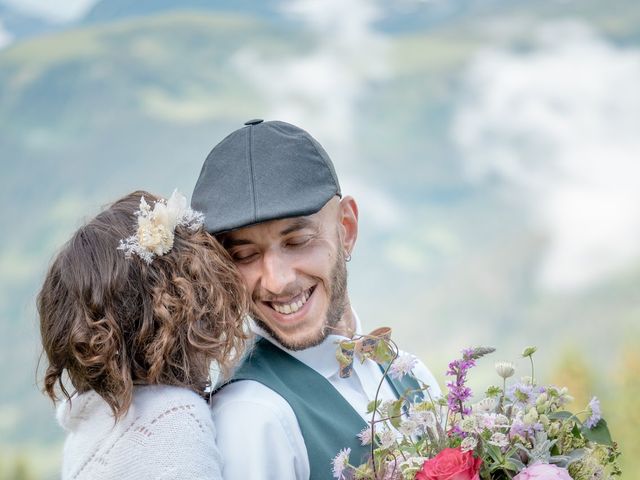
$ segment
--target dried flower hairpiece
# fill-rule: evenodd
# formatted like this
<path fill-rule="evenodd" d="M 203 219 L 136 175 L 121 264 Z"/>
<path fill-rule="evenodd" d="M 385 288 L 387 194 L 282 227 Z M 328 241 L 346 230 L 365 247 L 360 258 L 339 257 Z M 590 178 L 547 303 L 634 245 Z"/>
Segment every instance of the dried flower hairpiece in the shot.
<path fill-rule="evenodd" d="M 138 226 L 136 234 L 120 241 L 119 250 L 123 250 L 127 259 L 136 254 L 149 264 L 157 256 L 164 255 L 172 249 L 174 242 L 174 234 L 176 226 L 182 226 L 194 231 L 201 227 L 204 222 L 204 215 L 191 209 L 187 204 L 186 197 L 175 190 L 168 200 L 163 199 L 155 202 L 153 208 L 141 197 L 139 210 L 135 212 L 137 219 Z"/>

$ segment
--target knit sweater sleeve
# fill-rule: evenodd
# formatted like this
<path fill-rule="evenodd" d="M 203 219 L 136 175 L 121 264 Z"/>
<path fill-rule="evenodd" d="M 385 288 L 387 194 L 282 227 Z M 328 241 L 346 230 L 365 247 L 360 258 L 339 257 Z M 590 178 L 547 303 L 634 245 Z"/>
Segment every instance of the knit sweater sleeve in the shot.
<path fill-rule="evenodd" d="M 147 424 L 145 435 L 145 450 L 148 454 L 147 458 L 140 459 L 145 465 L 145 478 L 151 478 L 163 480 L 180 480 L 184 479 L 203 480 L 221 480 L 222 459 L 215 442 L 215 430 L 209 409 L 204 402 L 185 403 L 183 404 L 171 405 L 161 412 Z"/>

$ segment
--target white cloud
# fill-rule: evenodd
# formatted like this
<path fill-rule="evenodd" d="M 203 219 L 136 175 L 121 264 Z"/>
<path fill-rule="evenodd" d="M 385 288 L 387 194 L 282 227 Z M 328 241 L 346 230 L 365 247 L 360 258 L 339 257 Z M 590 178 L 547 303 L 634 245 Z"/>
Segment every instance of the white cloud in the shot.
<path fill-rule="evenodd" d="M 66 22 L 75 20 L 80 18 L 99 0 L 0 0 L 5 4 L 9 5 L 17 10 L 55 22 Z"/>
<path fill-rule="evenodd" d="M 369 222 L 374 226 L 381 230 L 392 230 L 398 228 L 408 221 L 406 211 L 394 198 L 379 188 L 375 188 L 362 182 L 351 176 L 345 175 L 341 177 L 340 181 L 343 194 L 353 196 L 359 207 L 360 217 L 362 221 Z"/>
<path fill-rule="evenodd" d="M 10 32 L 5 29 L 2 21 L 0 18 L 0 49 L 1 49 L 7 46 L 11 43 L 13 42 L 13 36 Z"/>
<path fill-rule="evenodd" d="M 293 0 L 284 4 L 282 10 L 311 35 L 313 40 L 312 47 L 300 54 L 287 57 L 267 58 L 256 48 L 244 49 L 235 54 L 232 61 L 245 78 L 254 80 L 255 87 L 267 98 L 268 111 L 263 115 L 269 119 L 277 119 L 300 125 L 319 139 L 337 165 L 357 162 L 359 148 L 354 142 L 354 127 L 359 120 L 358 110 L 371 82 L 382 80 L 388 75 L 386 57 L 388 40 L 373 28 L 373 24 L 382 14 L 375 2 L 368 0 L 355 0 L 347 2 L 340 0 Z M 380 209 L 372 210 L 374 223 L 380 226 L 392 224 L 395 208 L 384 192 L 356 185 L 362 203 L 380 205 Z"/>
<path fill-rule="evenodd" d="M 483 51 L 470 66 L 465 79 L 468 88 L 466 100 L 459 106 L 451 133 L 461 150 L 469 177 L 476 181 L 497 177 L 505 182 L 510 192 L 523 196 L 539 227 L 546 233 L 549 243 L 540 273 L 541 284 L 548 288 L 580 288 L 598 281 L 624 268 L 640 254 L 640 88 L 640 50 L 614 46 L 581 22 L 548 23 L 537 31 L 533 51 L 522 52 L 494 49 Z"/>

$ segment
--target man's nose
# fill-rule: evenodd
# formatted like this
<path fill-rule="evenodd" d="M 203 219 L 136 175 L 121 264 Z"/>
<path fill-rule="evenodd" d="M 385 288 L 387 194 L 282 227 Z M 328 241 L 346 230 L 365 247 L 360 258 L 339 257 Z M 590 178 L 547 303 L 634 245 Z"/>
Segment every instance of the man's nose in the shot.
<path fill-rule="evenodd" d="M 295 282 L 295 274 L 294 269 L 290 262 L 282 255 L 277 252 L 267 252 L 263 258 L 263 270 L 261 280 L 261 287 L 270 293 L 278 295 L 286 292 L 288 287 Z"/>

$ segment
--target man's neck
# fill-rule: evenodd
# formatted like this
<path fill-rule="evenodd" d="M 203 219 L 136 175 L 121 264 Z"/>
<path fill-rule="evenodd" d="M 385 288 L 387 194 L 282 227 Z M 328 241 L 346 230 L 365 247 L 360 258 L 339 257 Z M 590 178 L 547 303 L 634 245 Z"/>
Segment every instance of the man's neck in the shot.
<path fill-rule="evenodd" d="M 345 307 L 344 312 L 341 318 L 337 324 L 332 329 L 332 333 L 344 336 L 350 338 L 354 336 L 356 328 L 356 323 L 353 311 L 351 307 L 348 297 L 345 302 Z"/>

